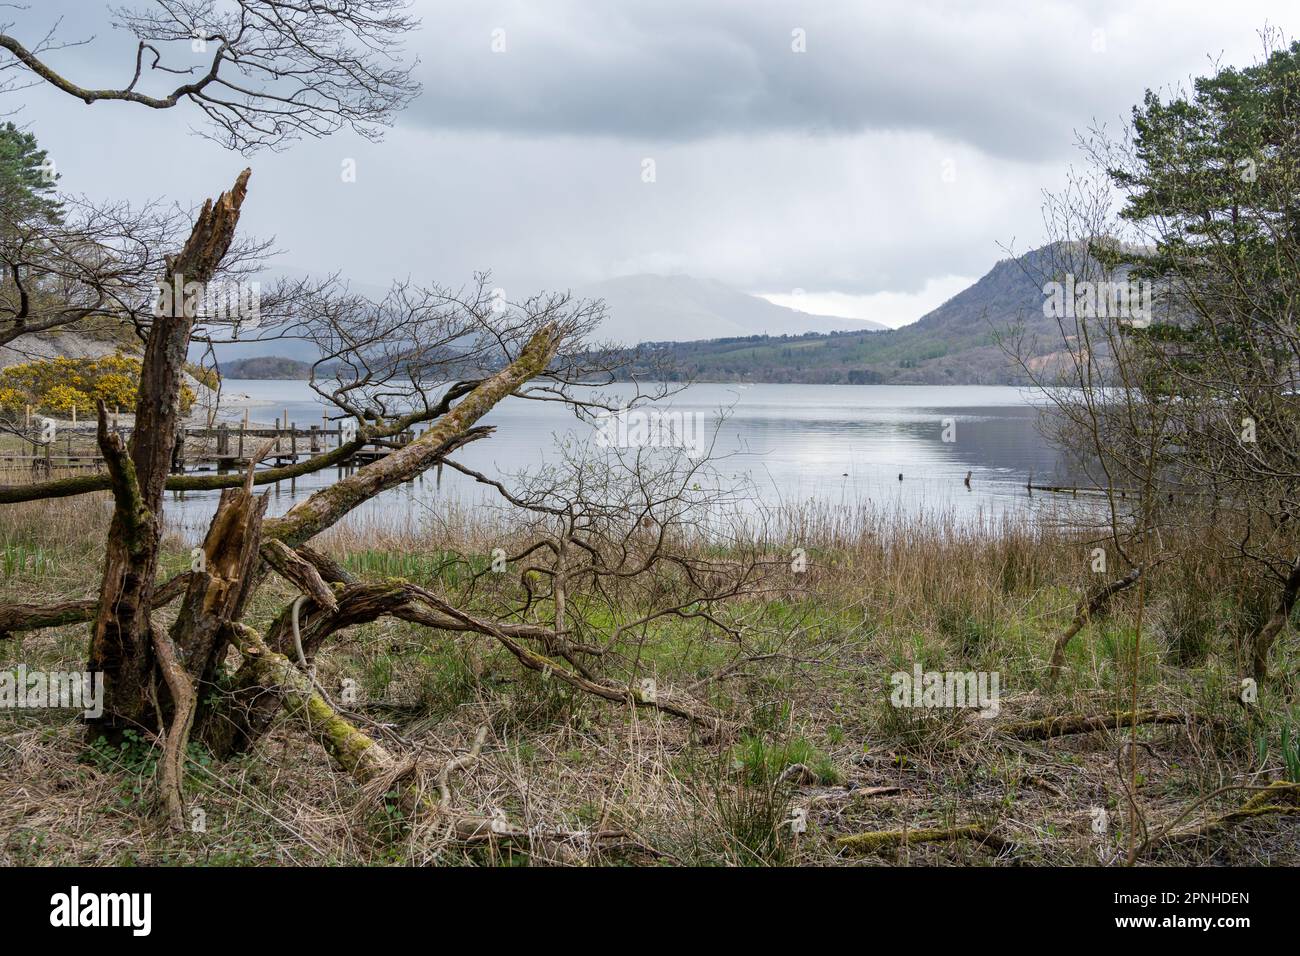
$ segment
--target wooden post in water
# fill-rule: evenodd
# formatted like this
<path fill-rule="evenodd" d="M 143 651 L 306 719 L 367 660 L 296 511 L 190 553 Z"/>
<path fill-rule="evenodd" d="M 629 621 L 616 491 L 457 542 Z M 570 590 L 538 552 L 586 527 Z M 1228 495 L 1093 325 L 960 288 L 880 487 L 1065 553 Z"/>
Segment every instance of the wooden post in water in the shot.
<path fill-rule="evenodd" d="M 218 469 L 219 473 L 224 473 L 229 463 L 230 453 L 229 428 L 227 423 L 223 422 L 219 424 L 217 431 L 217 445 Z"/>
<path fill-rule="evenodd" d="M 311 456 L 316 456 L 320 451 L 320 427 L 313 424 L 310 428 L 310 440 L 309 451 Z"/>
<path fill-rule="evenodd" d="M 184 455 L 185 437 L 184 429 L 178 429 L 172 451 L 172 473 L 183 473 L 185 465 Z"/>

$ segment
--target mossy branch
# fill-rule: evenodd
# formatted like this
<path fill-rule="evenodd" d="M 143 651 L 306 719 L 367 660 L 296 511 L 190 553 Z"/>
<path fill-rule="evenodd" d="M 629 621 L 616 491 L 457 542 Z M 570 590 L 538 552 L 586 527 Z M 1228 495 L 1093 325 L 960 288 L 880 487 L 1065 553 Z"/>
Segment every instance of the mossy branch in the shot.
<path fill-rule="evenodd" d="M 1014 849 L 1014 844 L 996 835 L 984 826 L 973 824 L 969 824 L 948 828 L 924 828 L 889 831 L 871 831 L 837 838 L 836 845 L 847 853 L 856 854 L 874 853 L 901 846 L 931 842 L 949 842 L 961 839 L 973 840 L 998 852 Z"/>
<path fill-rule="evenodd" d="M 284 516 L 266 523 L 266 538 L 283 540 L 290 548 L 303 544 L 336 522 L 363 502 L 388 489 L 416 477 L 435 464 L 440 457 L 462 442 L 472 426 L 499 402 L 531 379 L 543 372 L 558 348 L 560 339 L 557 327 L 549 324 L 537 330 L 516 358 L 501 370 L 478 384 L 456 406 L 412 442 L 298 503 Z"/>
<path fill-rule="evenodd" d="M 1196 841 L 1215 834 L 1234 824 L 1272 815 L 1300 816 L 1300 783 L 1276 781 L 1267 786 L 1258 788 L 1228 787 L 1209 795 L 1191 806 L 1155 835 L 1150 837 L 1136 850 L 1135 857 L 1154 847 L 1167 844 Z M 1240 806 L 1233 810 L 1186 829 L 1175 831 L 1175 827 L 1199 806 L 1229 790 L 1256 789 L 1256 793 Z"/>
<path fill-rule="evenodd" d="M 99 604 L 98 597 L 49 605 L 19 604 L 0 605 L 0 639 L 12 636 L 12 632 L 20 632 L 87 622 L 95 617 Z M 188 587 L 191 572 L 187 571 L 177 575 L 155 588 L 152 599 L 152 607 L 156 609 L 171 603 Z"/>
<path fill-rule="evenodd" d="M 108 471 L 106 479 L 113 493 L 117 516 L 120 521 L 128 551 L 134 555 L 151 544 L 152 515 L 144 501 L 136 469 L 121 437 L 109 428 L 107 410 L 101 399 L 98 403 L 98 425 L 97 440 Z"/>

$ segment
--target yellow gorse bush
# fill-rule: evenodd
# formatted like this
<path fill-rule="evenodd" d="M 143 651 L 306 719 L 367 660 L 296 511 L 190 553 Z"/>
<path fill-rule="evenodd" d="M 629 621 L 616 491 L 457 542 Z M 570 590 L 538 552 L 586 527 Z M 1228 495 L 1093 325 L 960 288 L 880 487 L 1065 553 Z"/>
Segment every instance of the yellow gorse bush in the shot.
<path fill-rule="evenodd" d="M 97 399 L 102 399 L 107 406 L 130 409 L 136 404 L 141 368 L 141 359 L 117 353 L 95 359 L 59 357 L 11 366 L 0 373 L 0 411 L 17 412 L 28 406 L 44 414 L 70 416 L 74 407 L 79 415 L 93 415 Z M 181 391 L 181 411 L 188 412 L 196 397 L 192 389 L 183 385 Z"/>

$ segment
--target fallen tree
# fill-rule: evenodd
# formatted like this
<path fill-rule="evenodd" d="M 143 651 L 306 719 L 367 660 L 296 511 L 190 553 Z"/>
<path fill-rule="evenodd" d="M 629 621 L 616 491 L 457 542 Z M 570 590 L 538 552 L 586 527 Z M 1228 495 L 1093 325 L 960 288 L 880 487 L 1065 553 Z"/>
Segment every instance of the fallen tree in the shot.
<path fill-rule="evenodd" d="M 182 242 L 176 216 L 155 228 L 137 252 L 138 227 L 120 243 L 94 242 L 96 266 L 134 252 L 121 301 L 101 301 L 101 271 L 91 274 L 80 306 L 125 321 L 145 342 L 130 440 L 110 428 L 101 404 L 97 440 L 107 473 L 0 488 L 0 505 L 111 492 L 113 508 L 98 598 L 57 604 L 0 606 L 0 635 L 92 621 L 87 667 L 103 674 L 104 711 L 85 725 L 89 739 L 149 735 L 162 743 L 159 779 L 163 805 L 174 827 L 184 820 L 186 751 L 192 733 L 221 757 L 254 747 L 279 716 L 310 736 L 366 792 L 398 786 L 405 810 L 447 818 L 450 838 L 636 844 L 620 831 L 524 830 L 498 817 L 453 810 L 448 778 L 478 757 L 443 768 L 437 801 L 428 799 L 415 762 L 391 752 L 331 700 L 314 676 L 315 662 L 336 635 L 386 617 L 439 634 L 475 635 L 509 653 L 520 666 L 617 707 L 680 719 L 714 734 L 730 729 L 719 708 L 685 690 L 656 686 L 639 654 L 622 651 L 666 617 L 725 634 L 745 658 L 744 635 L 726 609 L 761 591 L 766 562 L 756 557 L 701 558 L 678 545 L 697 530 L 713 495 L 699 479 L 701 465 L 617 452 L 508 487 L 451 460 L 454 452 L 493 433 L 480 419 L 508 398 L 562 402 L 580 419 L 641 403 L 641 390 L 608 399 L 597 394 L 629 357 L 585 342 L 603 319 L 603 305 L 554 293 L 505 302 L 483 274 L 460 290 L 398 282 L 379 298 L 356 294 L 332 279 L 277 286 L 261 317 L 316 346 L 308 384 L 354 438 L 311 462 L 258 470 L 258 454 L 243 475 L 170 475 L 184 365 L 192 345 L 239 338 L 238 330 L 216 330 L 180 297 L 156 293 L 253 273 L 264 247 L 236 238 L 251 173 L 244 169 L 230 189 L 200 208 Z M 401 36 L 415 26 L 390 0 L 366 0 L 337 9 L 291 10 L 256 0 L 240 0 L 224 13 L 208 3 L 126 14 L 123 22 L 138 38 L 135 77 L 123 90 L 88 90 L 46 62 L 53 38 L 34 44 L 0 34 L 0 58 L 61 94 L 133 109 L 198 108 L 217 138 L 244 151 L 346 126 L 373 136 L 416 91 L 408 67 L 394 58 Z M 526 521 L 502 564 L 518 574 L 514 591 L 447 593 L 438 582 L 360 581 L 310 542 L 368 501 L 445 464 L 481 482 Z M 159 580 L 163 504 L 166 490 L 222 491 L 190 572 Z M 285 515 L 266 519 L 267 498 L 254 488 L 328 468 L 368 443 L 388 445 L 388 454 L 300 501 Z M 208 70 L 175 87 L 155 43 L 199 39 L 212 45 Z M 298 593 L 267 622 L 248 622 L 255 598 L 274 576 Z M 85 317 L 79 312 L 35 316 L 21 310 L 0 332 L 0 340 Z M 23 261 L 33 278 L 67 269 Z M 139 81 L 161 79 L 171 88 L 147 94 Z"/>
<path fill-rule="evenodd" d="M 586 392 L 574 398 L 570 383 L 600 375 L 588 349 L 580 366 L 566 357 L 601 318 L 600 306 L 557 296 L 539 297 L 502 311 L 481 278 L 471 294 L 399 286 L 383 301 L 320 296 L 301 303 L 297 321 L 317 343 L 333 371 L 311 385 L 357 428 L 355 444 L 416 429 L 418 437 L 301 500 L 281 517 L 265 518 L 267 499 L 254 488 L 286 474 L 282 468 L 257 471 L 258 453 L 244 473 L 211 480 L 169 475 L 183 365 L 197 322 L 179 306 L 154 318 L 149 331 L 130 441 L 111 429 L 101 402 L 98 439 L 107 474 L 80 483 L 39 482 L 12 493 L 7 500 L 37 500 L 108 489 L 114 506 L 98 599 L 45 606 L 0 605 L 0 633 L 93 621 L 87 668 L 104 673 L 104 714 L 87 722 L 87 736 L 116 741 L 129 731 L 154 736 L 163 746 L 158 770 L 161 801 L 173 826 L 184 824 L 185 753 L 192 733 L 221 758 L 254 748 L 279 716 L 308 735 L 362 788 L 396 789 L 404 812 L 444 817 L 455 839 L 601 843 L 629 842 L 623 831 L 523 830 L 497 817 L 450 811 L 446 794 L 431 801 L 412 762 L 392 753 L 331 701 L 314 677 L 314 662 L 334 635 L 387 616 L 439 632 L 475 634 L 507 651 L 523 667 L 594 698 L 687 721 L 711 736 L 731 730 L 722 712 L 691 694 L 645 681 L 640 663 L 618 652 L 623 637 L 668 616 L 740 637 L 720 609 L 762 587 L 763 560 L 699 558 L 676 546 L 696 525 L 711 493 L 698 491 L 701 464 L 614 450 L 599 462 L 583 458 L 514 490 L 451 461 L 453 452 L 492 433 L 478 423 L 493 407 L 510 398 L 565 401 L 581 416 L 607 408 Z M 366 502 L 445 463 L 498 492 L 506 505 L 527 517 L 524 541 L 505 563 L 518 571 L 518 606 L 473 607 L 473 594 L 444 595 L 431 583 L 360 581 L 309 543 Z M 183 248 L 169 259 L 164 281 L 202 281 L 216 273 L 233 240 L 250 179 L 246 169 L 231 189 L 203 207 Z M 158 581 L 164 491 L 179 485 L 223 491 L 190 572 Z M 244 621 L 253 597 L 273 574 L 299 592 L 263 629 Z M 629 593 L 637 613 L 611 632 L 604 623 Z M 159 612 L 177 605 L 169 624 Z"/>

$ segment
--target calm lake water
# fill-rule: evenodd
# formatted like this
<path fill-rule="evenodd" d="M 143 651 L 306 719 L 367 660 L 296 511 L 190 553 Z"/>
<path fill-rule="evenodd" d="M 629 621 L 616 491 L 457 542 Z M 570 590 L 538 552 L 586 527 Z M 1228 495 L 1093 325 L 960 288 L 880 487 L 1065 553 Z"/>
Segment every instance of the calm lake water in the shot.
<path fill-rule="evenodd" d="M 815 501 L 830 505 L 867 506 L 911 514 L 946 512 L 963 521 L 990 520 L 1007 513 L 1052 507 L 1051 495 L 1025 493 L 1029 475 L 1043 485 L 1066 476 L 1064 459 L 1038 433 L 1042 397 L 1011 387 L 954 386 L 746 385 L 696 384 L 656 406 L 705 415 L 710 435 L 721 420 L 714 453 L 726 457 L 715 465 L 724 479 L 752 482 L 760 503 L 770 506 Z M 560 404 L 509 399 L 490 412 L 483 423 L 497 426 L 497 433 L 457 452 L 456 460 L 491 477 L 502 478 L 554 459 L 556 439 L 570 433 L 585 439 L 594 431 Z M 439 488 L 431 476 L 390 491 L 366 505 L 362 515 L 393 524 L 420 523 L 449 502 L 471 505 L 483 499 L 499 500 L 493 492 L 446 468 Z M 299 428 L 321 423 L 322 405 L 304 382 L 227 380 L 226 395 L 247 395 L 253 403 L 250 420 L 270 423 L 285 410 Z M 170 524 L 197 540 L 207 527 L 218 493 L 170 494 L 165 508 Z M 269 514 L 282 514 L 298 500 L 337 478 L 337 469 L 328 469 L 290 485 L 261 486 L 270 493 Z M 243 406 L 224 411 L 220 417 L 233 422 L 243 419 Z M 604 394 L 632 394 L 610 386 Z M 968 471 L 972 473 L 970 491 L 962 483 Z"/>

